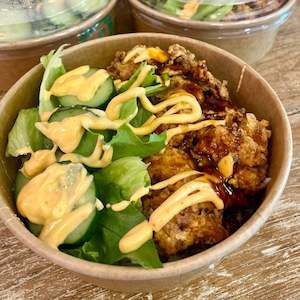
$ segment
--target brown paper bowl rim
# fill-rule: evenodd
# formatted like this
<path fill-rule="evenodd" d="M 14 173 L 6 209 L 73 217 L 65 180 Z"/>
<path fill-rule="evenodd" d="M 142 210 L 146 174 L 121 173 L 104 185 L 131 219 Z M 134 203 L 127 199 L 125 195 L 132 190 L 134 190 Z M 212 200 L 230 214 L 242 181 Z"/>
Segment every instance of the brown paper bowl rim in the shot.
<path fill-rule="evenodd" d="M 186 28 L 202 30 L 229 30 L 250 28 L 257 27 L 271 23 L 279 19 L 282 15 L 291 11 L 296 4 L 297 0 L 287 0 L 287 2 L 277 10 L 274 11 L 264 16 L 249 20 L 236 21 L 220 22 L 203 21 L 191 20 L 185 20 L 174 17 L 163 13 L 156 10 L 137 0 L 128 0 L 135 9 L 152 18 L 154 18 L 162 22 L 166 22 L 170 24 Z"/>
<path fill-rule="evenodd" d="M 107 16 L 112 10 L 116 4 L 118 0 L 110 0 L 106 6 L 100 11 L 79 24 L 75 25 L 53 34 L 48 35 L 35 38 L 31 38 L 23 40 L 10 42 L 6 42 L 0 43 L 0 50 L 15 50 L 25 48 L 29 48 L 39 46 L 50 43 L 69 38 L 70 36 L 74 36 L 84 31 L 88 28 L 92 26 L 97 22 L 101 20 Z"/>
<path fill-rule="evenodd" d="M 199 44 L 222 56 L 228 57 L 236 64 L 247 67 L 248 71 L 260 80 L 269 93 L 280 113 L 278 117 L 283 126 L 282 139 L 282 146 L 284 149 L 284 156 L 276 180 L 271 188 L 268 192 L 263 202 L 251 218 L 234 233 L 225 240 L 210 248 L 204 251 L 194 255 L 177 261 L 164 264 L 163 268 L 147 270 L 139 267 L 115 266 L 91 262 L 76 258 L 55 250 L 49 247 L 29 232 L 17 216 L 8 209 L 4 204 L 4 197 L 0 192 L 0 217 L 4 223 L 17 238 L 35 252 L 60 266 L 84 275 L 116 281 L 126 281 L 130 280 L 137 281 L 165 278 L 173 276 L 180 276 L 186 273 L 194 271 L 202 267 L 211 264 L 240 247 L 260 229 L 270 214 L 283 191 L 288 177 L 292 159 L 292 137 L 290 125 L 285 110 L 278 97 L 269 84 L 251 67 L 247 65 L 240 59 L 221 49 L 203 42 L 184 37 L 155 33 L 140 33 L 136 34 L 128 34 L 113 36 L 91 41 L 78 45 L 72 47 L 64 51 L 64 55 L 71 54 L 74 49 L 83 48 L 95 43 L 99 44 L 117 40 L 121 41 L 129 39 L 132 37 L 145 37 L 152 38 L 159 46 L 159 40 L 167 40 L 171 43 L 178 43 L 183 42 L 187 44 Z M 42 66 L 38 65 L 33 68 L 22 77 L 8 92 L 0 103 L 0 114 L 4 111 L 10 99 L 27 78 L 28 78 Z"/>

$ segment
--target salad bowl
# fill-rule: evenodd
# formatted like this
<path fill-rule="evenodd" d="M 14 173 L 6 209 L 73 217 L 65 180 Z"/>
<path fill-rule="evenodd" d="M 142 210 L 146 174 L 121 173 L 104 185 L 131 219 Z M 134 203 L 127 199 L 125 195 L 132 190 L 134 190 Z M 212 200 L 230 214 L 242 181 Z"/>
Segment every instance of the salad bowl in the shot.
<path fill-rule="evenodd" d="M 162 268 L 148 270 L 133 266 L 116 266 L 90 262 L 70 256 L 51 248 L 33 235 L 24 225 L 16 213 L 16 209 L 12 194 L 12 188 L 18 166 L 15 160 L 5 157 L 8 134 L 20 110 L 24 108 L 28 108 L 36 105 L 43 72 L 42 65 L 36 66 L 27 73 L 9 90 L 0 103 L 0 163 L 0 217 L 2 221 L 20 241 L 33 250 L 37 255 L 47 258 L 52 262 L 73 272 L 86 280 L 102 287 L 125 292 L 136 292 L 160 290 L 177 286 L 192 280 L 207 269 L 210 264 L 215 263 L 238 248 L 254 235 L 262 226 L 271 213 L 283 190 L 288 177 L 292 158 L 292 141 L 290 125 L 280 100 L 266 81 L 249 66 L 239 59 L 225 51 L 202 42 L 183 37 L 161 34 L 143 33 L 116 36 L 88 42 L 65 50 L 62 58 L 67 69 L 71 69 L 85 64 L 100 68 L 106 67 L 113 59 L 116 52 L 120 50 L 128 50 L 137 45 L 158 46 L 163 49 L 167 49 L 171 44 L 179 44 L 195 53 L 199 59 L 205 59 L 210 69 L 217 77 L 228 81 L 228 87 L 230 95 L 234 103 L 245 108 L 259 117 L 269 120 L 272 131 L 269 176 L 271 180 L 263 196 L 262 203 L 250 219 L 228 238 L 207 250 L 189 257 L 166 263 Z"/>

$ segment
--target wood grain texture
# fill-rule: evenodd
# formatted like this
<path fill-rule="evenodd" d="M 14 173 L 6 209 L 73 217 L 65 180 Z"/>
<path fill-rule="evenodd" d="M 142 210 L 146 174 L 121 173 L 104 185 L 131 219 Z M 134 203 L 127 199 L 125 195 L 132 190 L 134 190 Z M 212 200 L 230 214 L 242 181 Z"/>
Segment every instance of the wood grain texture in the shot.
<path fill-rule="evenodd" d="M 143 299 L 270 299 L 300 299 L 300 203 L 298 199 L 300 192 L 300 98 L 300 8 L 299 4 L 293 16 L 281 30 L 274 48 L 261 63 L 254 66 L 269 82 L 278 93 L 287 111 L 292 125 L 294 141 L 294 159 L 290 178 L 283 196 L 271 218 L 267 222 L 260 232 L 238 251 L 229 256 L 218 265 L 211 265 L 210 270 L 199 279 L 186 286 L 153 294 L 142 294 L 126 295 L 105 290 L 84 282 L 75 275 L 37 256 L 30 250 L 25 247 L 0 223 L 0 299 L 126 299 L 130 300 Z"/>

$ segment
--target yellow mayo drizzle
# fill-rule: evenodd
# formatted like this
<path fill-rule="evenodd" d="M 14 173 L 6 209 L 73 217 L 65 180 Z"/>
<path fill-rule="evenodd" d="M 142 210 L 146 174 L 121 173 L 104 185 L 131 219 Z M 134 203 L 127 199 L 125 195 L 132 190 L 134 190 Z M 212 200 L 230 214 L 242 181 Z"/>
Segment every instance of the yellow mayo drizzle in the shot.
<path fill-rule="evenodd" d="M 234 163 L 233 157 L 229 152 L 229 154 L 222 158 L 218 163 L 218 168 L 219 170 L 225 178 L 227 178 L 231 177 L 233 173 Z"/>
<path fill-rule="evenodd" d="M 140 188 L 131 196 L 130 201 L 134 202 L 135 201 L 148 194 L 150 190 L 159 190 L 164 188 L 170 185 L 172 185 L 178 182 L 179 181 L 191 176 L 199 174 L 199 172 L 194 170 L 188 170 L 190 171 L 185 171 L 181 173 L 175 175 L 165 180 L 148 187 L 142 187 Z"/>
<path fill-rule="evenodd" d="M 87 166 L 95 168 L 103 168 L 107 166 L 111 163 L 113 155 L 113 148 L 109 145 L 105 150 L 105 146 L 103 144 L 103 137 L 99 136 L 98 137 L 97 142 L 94 150 L 92 154 L 88 157 L 73 153 L 65 154 L 60 158 L 60 161 L 70 161 L 76 163 L 82 163 L 86 165 Z"/>
<path fill-rule="evenodd" d="M 56 248 L 63 243 L 66 237 L 72 232 L 83 222 L 87 219 L 94 210 L 95 206 L 91 203 L 87 203 L 68 213 L 62 218 L 55 220 L 46 223 L 41 233 L 39 238 L 48 244 L 51 248 Z"/>
<path fill-rule="evenodd" d="M 101 117 L 95 115 L 88 112 L 77 116 L 71 117 L 66 118 L 59 122 L 38 122 L 34 125 L 47 137 L 53 141 L 64 153 L 71 153 L 77 148 L 84 133 L 84 129 L 97 129 L 101 130 L 108 129 L 116 130 L 128 120 L 120 120 L 112 121 L 106 117 L 104 111 Z"/>
<path fill-rule="evenodd" d="M 55 81 L 50 90 L 51 95 L 58 96 L 67 96 L 69 95 L 76 96 L 80 101 L 85 102 L 91 100 L 94 96 L 97 90 L 106 80 L 109 76 L 108 72 L 103 69 L 98 70 L 93 74 L 89 76 L 85 76 L 90 70 L 90 66 L 82 66 L 68 72 L 61 76 Z"/>
<path fill-rule="evenodd" d="M 83 115 L 66 118 L 59 122 L 50 122 L 52 123 L 44 122 L 39 122 L 35 123 L 36 128 L 40 131 L 47 137 L 53 141 L 63 152 L 68 153 L 73 152 L 77 147 L 84 133 L 84 129 L 82 126 L 81 122 Z"/>
<path fill-rule="evenodd" d="M 191 19 L 193 16 L 197 11 L 200 4 L 200 1 L 198 0 L 191 0 L 186 2 L 182 10 L 181 9 L 180 18 L 183 19 Z"/>
<path fill-rule="evenodd" d="M 206 202 L 212 202 L 217 209 L 223 209 L 224 205 L 223 201 L 218 196 L 205 176 L 202 176 L 185 184 L 176 191 L 157 208 L 151 215 L 149 221 L 145 221 L 132 228 L 128 233 L 123 236 L 119 242 L 119 248 L 121 252 L 126 253 L 133 251 L 139 248 L 148 240 L 152 238 L 153 231 L 157 232 L 169 222 L 170 220 L 184 209 L 195 204 Z M 159 183 L 153 188 L 160 189 L 165 187 L 169 184 L 173 184 L 186 177 L 198 174 L 196 171 L 187 171 L 174 176 L 169 179 Z M 143 194 L 140 190 L 139 197 Z M 135 197 L 131 198 L 135 200 Z"/>
<path fill-rule="evenodd" d="M 151 102 L 145 95 L 145 89 L 141 87 L 135 87 L 113 98 L 109 103 L 106 109 L 106 113 L 108 118 L 115 120 L 119 118 L 120 110 L 123 104 L 133 98 L 139 98 L 144 108 L 149 111 L 153 113 L 158 113 L 166 108 L 171 106 L 175 106 L 172 111 L 170 111 L 163 115 L 159 117 L 152 118 L 150 123 L 149 119 L 143 126 L 137 128 L 132 127 L 133 132 L 137 135 L 146 135 L 153 132 L 157 128 L 162 124 L 178 124 L 189 123 L 197 121 L 201 118 L 202 114 L 201 108 L 196 98 L 192 95 L 186 92 L 182 91 L 176 93 L 172 95 L 166 100 L 154 105 Z M 191 112 L 175 113 L 183 108 L 188 108 Z"/>
<path fill-rule="evenodd" d="M 25 185 L 20 192 L 17 198 L 17 207 L 20 214 L 25 217 L 31 222 L 35 224 L 45 225 L 41 233 L 41 238 L 45 240 L 52 247 L 57 247 L 78 225 L 86 219 L 86 214 L 91 211 L 87 207 L 75 213 L 76 210 L 71 212 L 78 201 L 87 191 L 94 177 L 89 176 L 85 168 L 79 164 L 70 164 L 66 165 L 54 163 L 50 166 L 42 173 L 36 176 Z"/>
<path fill-rule="evenodd" d="M 172 129 L 167 130 L 167 138 L 166 143 L 168 143 L 171 139 L 173 137 L 176 135 L 186 133 L 192 131 L 196 131 L 201 129 L 205 127 L 212 126 L 224 126 L 225 124 L 225 120 L 205 120 L 194 124 L 190 124 L 180 125 L 175 128 L 170 128 Z"/>
<path fill-rule="evenodd" d="M 176 191 L 155 210 L 151 215 L 149 221 L 155 231 L 158 231 L 166 224 L 175 216 L 181 211 L 186 208 L 195 204 L 205 202 L 212 202 L 217 209 L 223 209 L 224 207 L 223 201 L 217 195 L 209 183 L 198 181 L 196 179 L 184 185 Z"/>
<path fill-rule="evenodd" d="M 134 227 L 123 236 L 119 242 L 119 248 L 122 253 L 128 253 L 133 251 L 137 249 L 141 246 L 146 242 L 151 239 L 153 235 L 153 231 L 152 226 L 147 222 L 149 221 L 144 221 Z"/>
<path fill-rule="evenodd" d="M 56 158 L 55 153 L 57 149 L 57 148 L 56 144 L 51 150 L 39 150 L 35 152 L 33 152 L 29 160 L 25 161 L 23 167 L 21 171 L 24 175 L 28 177 L 32 177 L 40 173 L 46 169 L 47 167 L 56 162 Z"/>
<path fill-rule="evenodd" d="M 124 200 L 118 203 L 114 204 L 111 205 L 111 209 L 116 212 L 122 211 L 123 210 L 127 208 L 131 202 L 126 200 Z"/>
<path fill-rule="evenodd" d="M 158 47 L 153 47 L 147 48 L 144 46 L 138 46 L 129 51 L 122 62 L 126 63 L 129 61 L 133 58 L 134 58 L 134 63 L 139 63 L 143 61 L 152 59 L 162 63 L 166 62 L 168 59 L 168 54 L 164 51 Z"/>

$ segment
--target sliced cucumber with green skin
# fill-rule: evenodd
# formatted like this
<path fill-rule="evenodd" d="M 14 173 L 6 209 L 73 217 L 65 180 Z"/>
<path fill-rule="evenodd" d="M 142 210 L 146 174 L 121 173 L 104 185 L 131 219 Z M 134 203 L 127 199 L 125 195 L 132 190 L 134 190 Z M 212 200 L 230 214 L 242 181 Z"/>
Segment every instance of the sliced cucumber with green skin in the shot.
<path fill-rule="evenodd" d="M 70 244 L 75 245 L 80 244 L 90 239 L 94 231 L 96 223 L 95 217 L 96 215 L 96 207 L 86 220 L 81 223 L 73 232 L 68 235 L 64 242 L 64 244 Z M 87 203 L 91 203 L 94 204 L 96 200 L 96 194 L 95 185 L 93 181 L 85 194 L 81 197 L 74 208 L 74 209 L 78 208 Z"/>
<path fill-rule="evenodd" d="M 66 118 L 73 117 L 87 112 L 87 110 L 81 107 L 78 107 L 74 106 L 76 107 L 60 108 L 53 113 L 49 119 L 49 122 L 59 122 Z"/>
<path fill-rule="evenodd" d="M 98 88 L 93 98 L 88 101 L 80 101 L 77 96 L 70 95 L 59 97 L 58 98 L 58 99 L 62 106 L 84 105 L 84 106 L 91 107 L 98 107 L 109 101 L 116 94 L 116 90 L 115 88 L 113 79 L 109 76 L 104 83 Z M 87 78 L 97 71 L 97 69 L 92 69 L 86 74 Z"/>
<path fill-rule="evenodd" d="M 55 1 L 43 0 L 42 6 L 43 12 L 44 15 L 54 24 L 58 26 L 68 27 L 75 24 L 80 22 L 80 17 L 79 17 L 74 14 L 70 13 L 67 7 L 65 6 L 64 1 Z"/>
<path fill-rule="evenodd" d="M 9 5 L 3 4 L 0 3 L 0 42 L 12 41 L 29 38 L 32 34 L 32 27 L 30 23 L 28 16 L 24 10 L 20 8 L 14 9 Z"/>
<path fill-rule="evenodd" d="M 74 0 L 66 0 L 67 5 L 71 8 L 71 10 L 75 12 L 75 13 L 86 14 L 91 14 L 97 11 L 98 11 L 106 5 L 108 1 L 106 0 L 80 0 L 82 1 Z"/>

